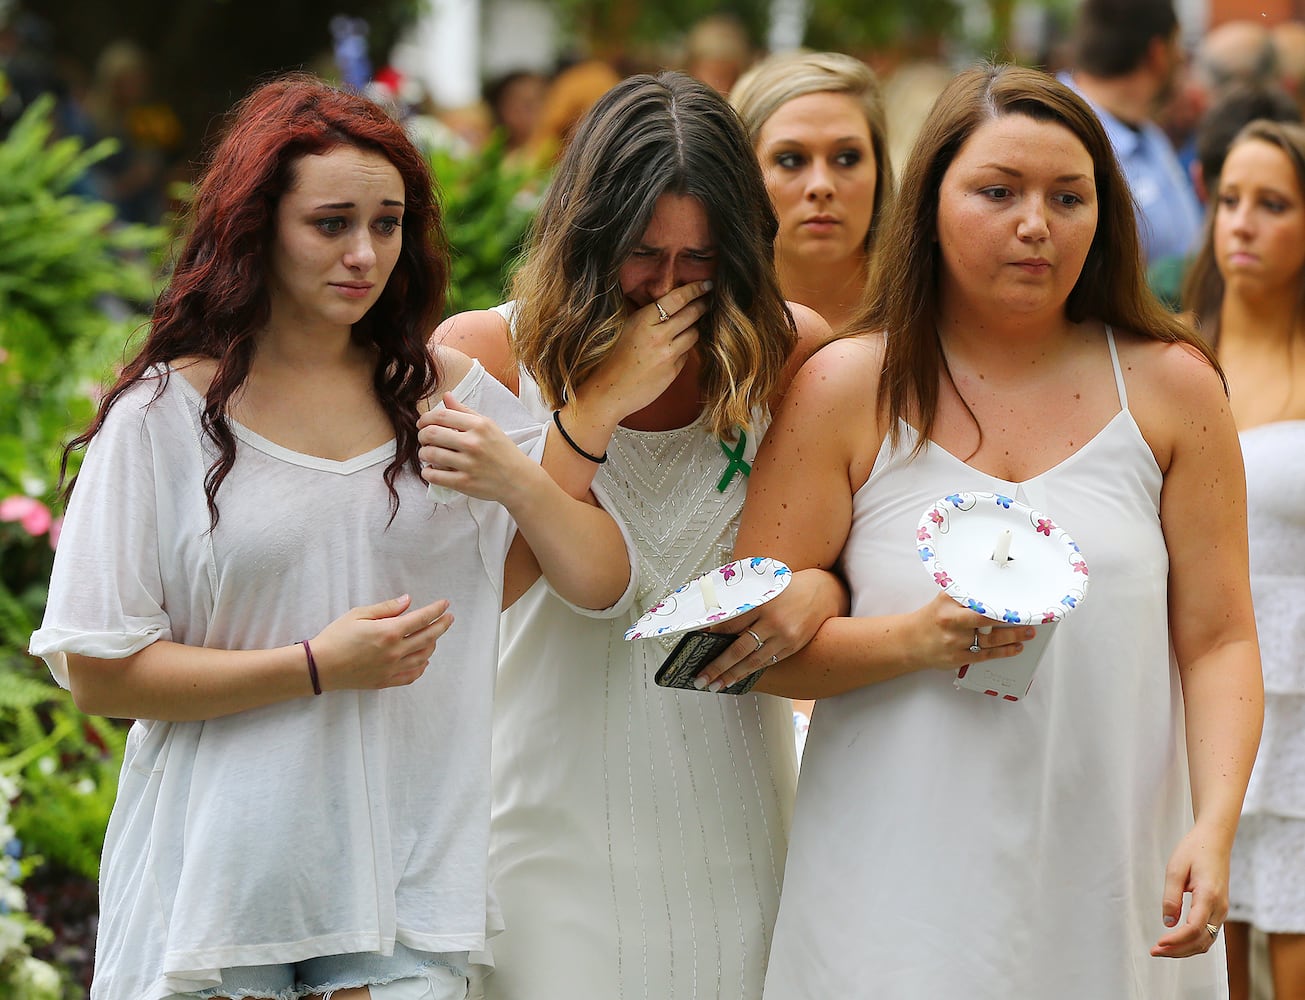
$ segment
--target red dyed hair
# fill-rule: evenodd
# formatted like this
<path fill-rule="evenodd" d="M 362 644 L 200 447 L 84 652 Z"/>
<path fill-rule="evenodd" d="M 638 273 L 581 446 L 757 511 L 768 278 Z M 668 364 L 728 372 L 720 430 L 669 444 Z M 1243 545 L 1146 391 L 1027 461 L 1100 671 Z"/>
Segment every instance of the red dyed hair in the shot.
<path fill-rule="evenodd" d="M 217 524 L 216 494 L 235 460 L 235 440 L 226 418 L 227 403 L 248 377 L 256 334 L 269 318 L 270 305 L 266 282 L 266 254 L 273 241 L 278 201 L 294 182 L 297 161 L 347 145 L 384 156 L 398 171 L 406 188 L 400 257 L 375 306 L 351 329 L 355 343 L 375 350 L 374 389 L 394 428 L 397 454 L 384 473 L 393 509 L 397 509 L 396 478 L 406 464 L 418 471 L 416 427 L 418 401 L 433 391 L 440 375 L 426 342 L 442 311 L 450 261 L 429 166 L 398 123 L 368 98 L 332 87 L 307 74 L 291 74 L 259 86 L 231 110 L 228 130 L 214 150 L 190 204 L 188 233 L 167 287 L 158 299 L 144 344 L 106 394 L 90 427 L 65 448 L 64 459 L 95 436 L 114 403 L 132 384 L 152 376 L 154 368 L 188 355 L 214 359 L 218 366 L 207 393 L 201 425 L 220 453 L 204 477 L 211 524 Z"/>

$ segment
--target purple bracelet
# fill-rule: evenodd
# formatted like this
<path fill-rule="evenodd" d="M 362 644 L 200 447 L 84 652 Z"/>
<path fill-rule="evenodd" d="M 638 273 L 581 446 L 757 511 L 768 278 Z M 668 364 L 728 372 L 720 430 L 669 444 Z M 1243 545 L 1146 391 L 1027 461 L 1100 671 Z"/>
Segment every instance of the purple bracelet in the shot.
<path fill-rule="evenodd" d="M 315 696 L 322 694 L 322 690 L 316 663 L 308 640 L 303 640 L 300 644 L 304 647 L 306 655 L 308 670 L 313 690 Z"/>

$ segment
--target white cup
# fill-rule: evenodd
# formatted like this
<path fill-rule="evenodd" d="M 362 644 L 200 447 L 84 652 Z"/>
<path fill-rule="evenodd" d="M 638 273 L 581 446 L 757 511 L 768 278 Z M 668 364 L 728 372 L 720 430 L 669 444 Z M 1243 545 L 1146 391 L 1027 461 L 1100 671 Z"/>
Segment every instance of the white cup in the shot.
<path fill-rule="evenodd" d="M 1036 634 L 1034 638 L 1024 642 L 1024 649 L 1015 656 L 989 660 L 961 667 L 954 682 L 956 687 L 979 692 L 1010 701 L 1016 701 L 1025 696 L 1030 688 L 1037 668 L 1044 655 L 1053 633 L 1055 622 L 1035 626 Z"/>

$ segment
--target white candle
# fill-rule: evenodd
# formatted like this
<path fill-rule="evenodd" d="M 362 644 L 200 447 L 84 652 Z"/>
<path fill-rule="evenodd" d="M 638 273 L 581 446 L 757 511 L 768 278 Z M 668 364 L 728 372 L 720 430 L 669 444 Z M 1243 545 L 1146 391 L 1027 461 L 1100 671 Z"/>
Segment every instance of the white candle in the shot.
<path fill-rule="evenodd" d="M 1010 558 L 1010 550 L 1012 541 L 1013 533 L 1011 529 L 1004 529 L 999 533 L 991 559 L 1002 567 L 1006 566 Z"/>
<path fill-rule="evenodd" d="M 711 578 L 711 574 L 709 573 L 699 578 L 700 586 L 705 609 L 709 611 L 716 610 L 721 607 L 716 591 L 714 583 Z"/>

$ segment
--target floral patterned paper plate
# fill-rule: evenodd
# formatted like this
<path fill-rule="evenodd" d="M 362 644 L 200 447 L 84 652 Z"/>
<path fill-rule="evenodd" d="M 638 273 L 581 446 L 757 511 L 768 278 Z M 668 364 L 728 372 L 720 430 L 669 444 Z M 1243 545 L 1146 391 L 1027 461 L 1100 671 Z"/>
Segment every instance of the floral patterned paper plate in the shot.
<path fill-rule="evenodd" d="M 1084 600 L 1088 586 L 1088 565 L 1074 540 L 1050 518 L 1011 497 L 989 492 L 959 492 L 940 499 L 924 512 L 917 529 L 917 550 L 924 567 L 939 587 L 960 604 L 1003 624 L 1041 625 L 1060 621 Z M 1004 531 L 1011 531 L 1010 560 L 1003 566 L 992 559 L 994 549 Z"/>
<path fill-rule="evenodd" d="M 791 578 L 791 570 L 783 563 L 772 558 L 755 557 L 727 563 L 691 580 L 652 606 L 624 635 L 625 640 L 655 637 L 667 637 L 701 629 L 736 617 L 767 602 L 784 590 Z M 708 592 L 713 591 L 720 606 L 714 609 L 708 608 L 703 586 L 705 579 Z"/>

